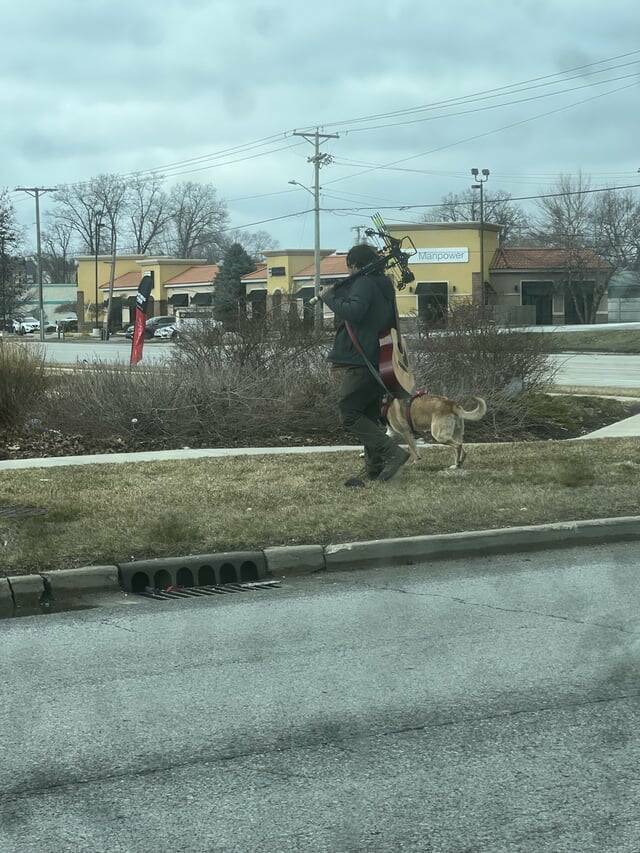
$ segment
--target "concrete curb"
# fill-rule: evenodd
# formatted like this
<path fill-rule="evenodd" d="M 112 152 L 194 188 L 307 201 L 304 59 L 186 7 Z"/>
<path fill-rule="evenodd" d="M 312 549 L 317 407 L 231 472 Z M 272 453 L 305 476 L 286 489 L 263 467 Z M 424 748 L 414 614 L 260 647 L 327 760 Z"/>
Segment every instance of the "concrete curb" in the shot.
<path fill-rule="evenodd" d="M 454 557 L 465 555 L 482 556 L 489 553 L 502 553 L 539 550 L 557 547 L 572 547 L 606 542 L 640 540 L 640 517 L 621 518 L 563 522 L 536 526 L 518 527 L 457 533 L 330 545 L 325 548 L 325 559 L 328 570 L 356 569 L 378 565 L 407 564 L 428 559 Z"/>
<path fill-rule="evenodd" d="M 0 616 L 10 615 L 13 611 L 14 607 L 14 602 L 11 588 L 7 579 L 5 578 L 0 578 Z"/>
<path fill-rule="evenodd" d="M 76 597 L 79 592 L 88 593 L 121 592 L 118 571 L 118 567 L 105 565 L 103 566 L 92 566 L 44 572 L 40 575 L 43 580 L 46 591 L 54 600 Z"/>
<path fill-rule="evenodd" d="M 273 575 L 294 575 L 315 573 L 326 569 L 325 550 L 321 545 L 309 545 L 307 546 L 294 546 L 272 547 L 264 549 L 264 553 L 268 570 Z"/>
<path fill-rule="evenodd" d="M 7 580 L 10 588 L 16 611 L 22 608 L 32 610 L 39 608 L 46 598 L 46 593 L 43 578 L 39 574 L 35 575 L 10 576 Z"/>
<path fill-rule="evenodd" d="M 640 541 L 640 516 L 563 522 L 541 525 L 346 543 L 325 546 L 315 545 L 272 547 L 262 550 L 267 570 L 272 576 L 287 577 L 303 576 L 323 571 L 355 570 L 385 565 L 409 565 L 430 560 L 515 552 L 528 552 L 546 549 L 628 541 Z M 63 600 L 84 594 L 122 591 L 117 566 L 89 566 L 80 568 L 46 572 L 36 575 L 15 576 L 0 580 L 0 614 L 5 609 L 38 608 L 44 600 Z M 200 558 L 178 556 L 165 559 L 173 564 Z M 235 551 L 224 558 L 237 556 Z"/>

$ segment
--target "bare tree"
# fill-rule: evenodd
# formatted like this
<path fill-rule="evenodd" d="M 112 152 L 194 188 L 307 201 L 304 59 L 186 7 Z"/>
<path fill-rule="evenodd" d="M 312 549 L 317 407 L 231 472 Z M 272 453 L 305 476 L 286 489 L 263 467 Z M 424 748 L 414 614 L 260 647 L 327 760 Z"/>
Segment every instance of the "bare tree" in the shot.
<path fill-rule="evenodd" d="M 123 217 L 127 210 L 127 195 L 128 185 L 126 181 L 118 175 L 110 174 L 104 174 L 92 180 L 92 192 L 95 197 L 97 207 L 101 210 L 110 228 L 111 252 L 112 256 L 107 308 L 104 319 L 104 336 L 108 338 L 112 308 L 116 258 L 117 253 L 118 235 Z"/>
<path fill-rule="evenodd" d="M 592 206 L 592 218 L 595 246 L 599 255 L 607 260 L 615 271 L 623 270 L 640 271 L 640 203 L 630 190 L 610 190 L 596 196 Z"/>
<path fill-rule="evenodd" d="M 539 199 L 537 203 L 538 212 L 532 232 L 538 244 L 561 250 L 557 262 L 562 272 L 561 287 L 565 300 L 570 300 L 581 323 L 594 323 L 600 304 L 607 291 L 609 281 L 616 268 L 603 251 L 603 235 L 610 232 L 610 207 L 615 206 L 610 198 L 610 205 L 602 205 L 594 202 L 589 178 L 580 173 L 576 176 L 561 174 L 547 197 Z M 609 243 L 609 251 L 613 250 L 613 244 Z"/>
<path fill-rule="evenodd" d="M 160 246 L 160 242 L 171 219 L 171 209 L 169 203 L 169 198 L 162 186 L 161 178 L 155 175 L 147 177 L 137 175 L 129 181 L 128 217 L 130 222 L 132 238 L 132 249 L 137 254 L 145 254 L 150 251 L 156 251 Z"/>
<path fill-rule="evenodd" d="M 241 229 L 233 229 L 224 232 L 223 243 L 225 253 L 232 244 L 240 244 L 251 257 L 255 261 L 261 261 L 264 257 L 264 252 L 268 250 L 273 250 L 279 247 L 278 241 L 272 237 L 269 233 L 263 230 L 252 232 Z"/>
<path fill-rule="evenodd" d="M 228 221 L 228 214 L 226 203 L 218 198 L 216 189 L 211 184 L 200 184 L 193 182 L 182 182 L 173 187 L 170 194 L 170 219 L 166 244 L 167 251 L 174 256 L 184 258 L 194 257 L 217 261 L 222 255 L 226 244 L 223 232 Z"/>
<path fill-rule="evenodd" d="M 99 205 L 94 188 L 95 178 L 87 182 L 61 186 L 55 194 L 54 199 L 56 205 L 52 216 L 53 222 L 71 230 L 78 239 L 80 250 L 95 255 L 99 250 L 100 238 L 99 226 L 102 221 L 104 214 Z"/>
<path fill-rule="evenodd" d="M 17 252 L 21 242 L 21 234 L 15 215 L 15 211 L 7 190 L 3 188 L 0 192 L 0 312 L 4 329 L 9 318 L 29 301 L 31 295 L 25 277 L 20 274 L 19 263 Z"/>
<path fill-rule="evenodd" d="M 527 215 L 523 208 L 513 202 L 509 193 L 501 190 L 496 190 L 484 198 L 484 221 L 491 224 L 497 224 L 502 226 L 502 243 L 513 244 L 518 242 L 527 230 L 529 225 Z M 424 215 L 424 222 L 480 222 L 480 200 L 479 195 L 470 189 L 460 193 L 450 193 L 442 198 L 441 204 Z"/>
<path fill-rule="evenodd" d="M 68 222 L 53 219 L 43 233 L 42 238 L 43 251 L 42 255 L 43 267 L 51 282 L 65 283 L 73 281 L 74 269 L 72 254 L 72 249 L 74 233 Z"/>

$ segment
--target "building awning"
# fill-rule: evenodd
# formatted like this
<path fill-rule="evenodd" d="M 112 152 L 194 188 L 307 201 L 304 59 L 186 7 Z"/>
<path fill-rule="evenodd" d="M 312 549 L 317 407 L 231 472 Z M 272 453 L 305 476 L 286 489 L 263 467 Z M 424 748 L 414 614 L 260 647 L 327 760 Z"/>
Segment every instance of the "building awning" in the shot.
<path fill-rule="evenodd" d="M 197 293 L 192 297 L 191 302 L 192 305 L 203 306 L 210 306 L 212 303 L 213 293 L 204 293 L 200 292 L 202 293 Z"/>
<path fill-rule="evenodd" d="M 169 297 L 168 302 L 175 307 L 187 307 L 189 303 L 189 295 L 186 293 L 174 293 Z M 205 295 L 210 295 L 208 294 L 202 294 Z"/>
<path fill-rule="evenodd" d="M 422 282 L 416 285 L 415 290 L 415 295 L 439 295 L 446 294 L 448 290 L 446 283 Z"/>
<path fill-rule="evenodd" d="M 295 299 L 302 299 L 306 301 L 314 296 L 315 292 L 314 286 L 306 286 L 298 289 L 295 294 Z"/>

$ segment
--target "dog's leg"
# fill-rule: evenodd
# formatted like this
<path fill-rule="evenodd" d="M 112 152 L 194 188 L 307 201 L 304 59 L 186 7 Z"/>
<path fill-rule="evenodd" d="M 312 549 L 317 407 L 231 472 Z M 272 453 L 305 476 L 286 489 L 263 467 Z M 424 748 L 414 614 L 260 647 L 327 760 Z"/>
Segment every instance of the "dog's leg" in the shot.
<path fill-rule="evenodd" d="M 414 464 L 418 462 L 420 458 L 418 451 L 417 446 L 414 435 L 412 434 L 411 430 L 408 430 L 402 433 L 406 441 L 411 458 L 411 462 Z"/>
<path fill-rule="evenodd" d="M 393 433 L 400 437 L 402 443 L 406 443 L 409 451 L 412 463 L 417 463 L 420 458 L 415 439 L 400 407 L 399 401 L 394 401 L 387 414 L 388 423 Z"/>

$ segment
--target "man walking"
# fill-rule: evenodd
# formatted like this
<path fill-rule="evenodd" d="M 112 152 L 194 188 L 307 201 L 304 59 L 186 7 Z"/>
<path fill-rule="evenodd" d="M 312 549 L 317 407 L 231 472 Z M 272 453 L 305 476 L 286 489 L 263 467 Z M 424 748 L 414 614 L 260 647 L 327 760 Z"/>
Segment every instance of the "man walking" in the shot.
<path fill-rule="evenodd" d="M 336 332 L 334 343 L 328 357 L 340 382 L 339 401 L 338 407 L 343 426 L 364 444 L 366 471 L 369 479 L 385 482 L 391 479 L 409 458 L 409 454 L 389 438 L 380 420 L 380 408 L 385 389 L 375 374 L 379 366 L 379 334 L 395 324 L 394 287 L 388 277 L 380 271 L 361 275 L 323 291 L 320 297 L 333 311 L 340 322 Z M 377 251 L 370 245 L 360 244 L 353 247 L 347 255 L 346 261 L 351 274 L 355 273 L 379 258 Z M 362 481 L 355 477 L 345 482 L 346 486 L 362 486 Z M 368 368 L 362 352 L 375 370 Z"/>

